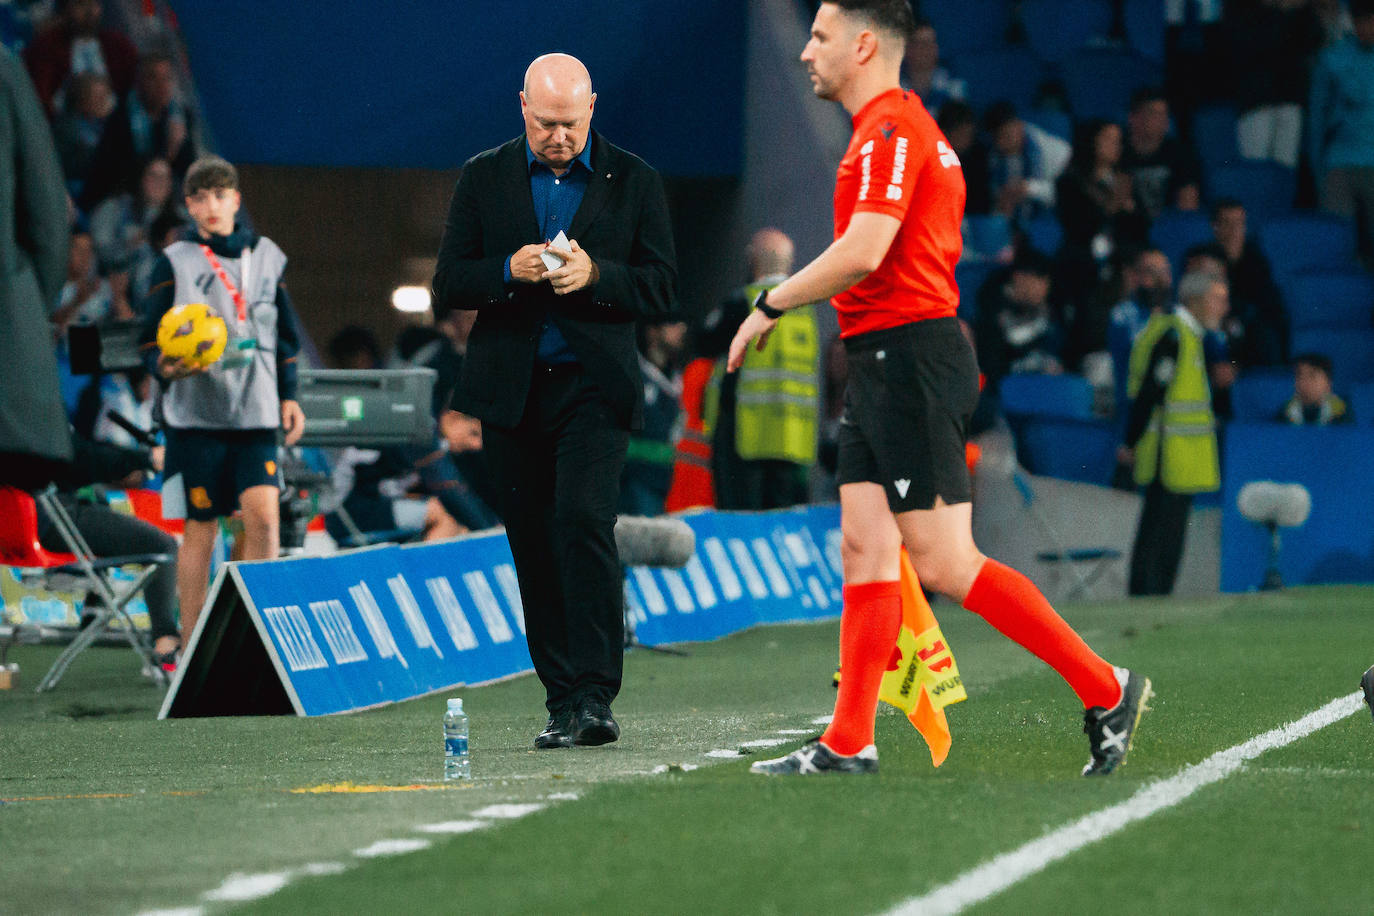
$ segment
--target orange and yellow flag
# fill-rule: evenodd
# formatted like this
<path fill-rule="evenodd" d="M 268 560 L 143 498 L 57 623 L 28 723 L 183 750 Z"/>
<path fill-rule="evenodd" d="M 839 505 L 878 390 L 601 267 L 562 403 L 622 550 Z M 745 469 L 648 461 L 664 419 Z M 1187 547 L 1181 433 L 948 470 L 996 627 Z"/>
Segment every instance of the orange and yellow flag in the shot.
<path fill-rule="evenodd" d="M 912 725 L 923 737 L 930 749 L 933 765 L 941 766 L 953 744 L 943 707 L 967 699 L 957 665 L 922 589 L 904 547 L 901 556 L 901 589 L 903 622 L 889 668 L 881 683 L 880 699 L 904 711 Z"/>

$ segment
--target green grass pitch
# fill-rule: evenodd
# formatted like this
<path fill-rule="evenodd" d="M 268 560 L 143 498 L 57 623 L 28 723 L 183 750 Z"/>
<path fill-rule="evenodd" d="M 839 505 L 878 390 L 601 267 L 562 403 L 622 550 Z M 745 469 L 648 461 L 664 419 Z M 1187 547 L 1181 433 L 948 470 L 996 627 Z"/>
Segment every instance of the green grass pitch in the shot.
<path fill-rule="evenodd" d="M 748 759 L 706 756 L 789 730 L 818 730 L 811 720 L 830 711 L 838 623 L 762 628 L 713 643 L 690 645 L 686 659 L 632 651 L 617 711 L 625 736 L 609 747 L 534 753 L 530 742 L 543 724 L 539 686 L 532 677 L 462 692 L 472 722 L 473 780 L 451 788 L 440 783 L 443 695 L 345 717 L 154 721 L 160 693 L 140 677 L 128 649 L 92 649 L 78 659 L 55 692 L 39 697 L 31 689 L 57 650 L 40 646 L 16 649 L 25 683 L 0 697 L 0 913 L 126 913 L 197 906 L 206 912 L 683 913 L 882 912 L 1090 812 L 1127 800 L 1142 787 L 1351 693 L 1374 660 L 1374 588 L 1297 589 L 1259 596 L 1068 605 L 1062 611 L 1102 655 L 1150 674 L 1157 693 L 1125 768 L 1101 781 L 1078 776 L 1088 752 L 1074 695 L 1055 674 L 971 615 L 944 602 L 935 607 L 968 687 L 969 700 L 948 710 L 955 743 L 946 765 L 933 770 L 923 742 L 897 713 L 884 707 L 877 726 L 882 769 L 878 777 L 764 778 L 748 774 Z M 1374 723 L 1363 706 L 1356 714 L 1254 760 L 1229 777 L 1044 869 L 972 908 L 986 913 L 1368 913 L 1374 905 Z M 420 851 L 371 858 L 355 855 L 382 840 L 428 840 Z M 475 819 L 488 826 L 462 835 L 420 832 L 420 825 Z M 492 805 L 542 804 L 518 820 L 492 819 Z M 235 891 L 256 882 L 285 886 L 247 901 Z M 356 792 L 293 791 L 343 783 Z M 793 744 L 751 752 L 772 757 Z"/>

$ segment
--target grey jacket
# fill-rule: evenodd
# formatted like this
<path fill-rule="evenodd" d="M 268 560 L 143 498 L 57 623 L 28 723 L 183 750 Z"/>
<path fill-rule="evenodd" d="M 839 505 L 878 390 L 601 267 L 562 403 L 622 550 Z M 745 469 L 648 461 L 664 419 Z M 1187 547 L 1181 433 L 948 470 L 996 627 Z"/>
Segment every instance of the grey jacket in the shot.
<path fill-rule="evenodd" d="M 20 458 L 65 461 L 73 457 L 69 429 L 60 393 L 55 347 L 50 324 L 65 276 L 68 247 L 67 200 L 60 165 L 42 109 L 25 69 L 11 53 L 0 47 L 0 463 L 14 465 Z"/>

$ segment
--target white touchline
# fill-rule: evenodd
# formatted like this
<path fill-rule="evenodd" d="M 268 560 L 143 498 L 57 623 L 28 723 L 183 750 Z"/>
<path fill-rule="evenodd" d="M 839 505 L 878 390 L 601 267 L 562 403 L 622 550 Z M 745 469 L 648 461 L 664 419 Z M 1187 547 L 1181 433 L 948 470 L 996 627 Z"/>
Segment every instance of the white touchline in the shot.
<path fill-rule="evenodd" d="M 341 862 L 318 862 L 308 864 L 298 869 L 302 874 L 311 877 L 322 877 L 342 874 L 349 867 Z"/>
<path fill-rule="evenodd" d="M 541 803 L 513 803 L 509 804 L 492 804 L 471 813 L 473 818 L 501 819 L 517 819 L 540 810 L 546 807 Z"/>
<path fill-rule="evenodd" d="M 203 895 L 203 899 L 209 901 L 248 901 L 271 895 L 282 888 L 290 881 L 291 875 L 289 871 L 272 873 L 246 874 L 237 873 L 230 875 L 221 886 Z"/>
<path fill-rule="evenodd" d="M 394 838 L 376 841 L 368 846 L 354 850 L 354 855 L 360 858 L 376 858 L 413 852 L 428 848 L 432 844 L 428 840 L 417 838 Z"/>
<path fill-rule="evenodd" d="M 999 855 L 920 897 L 907 900 L 888 912 L 893 916 L 930 916 L 934 914 L 952 914 L 988 899 L 1085 846 L 1115 833 L 1128 825 L 1181 802 L 1202 787 L 1221 780 L 1265 752 L 1296 741 L 1365 708 L 1363 693 L 1357 692 L 1336 699 L 1300 719 L 1219 752 L 1165 780 L 1147 784 L 1128 800 L 1088 815 L 1008 853 Z"/>
<path fill-rule="evenodd" d="M 419 825 L 415 829 L 421 832 L 439 834 L 456 834 L 473 832 L 490 826 L 491 821 L 467 819 L 463 820 L 455 820 Z"/>

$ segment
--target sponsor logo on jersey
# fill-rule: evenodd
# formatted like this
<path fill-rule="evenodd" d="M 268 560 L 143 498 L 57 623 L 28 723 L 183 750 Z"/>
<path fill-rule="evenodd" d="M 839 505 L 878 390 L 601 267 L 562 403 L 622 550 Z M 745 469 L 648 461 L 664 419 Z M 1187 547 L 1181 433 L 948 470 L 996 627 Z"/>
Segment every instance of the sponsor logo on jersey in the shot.
<path fill-rule="evenodd" d="M 886 192 L 887 200 L 898 201 L 903 197 L 902 185 L 907 159 L 908 141 L 906 137 L 898 137 L 895 150 L 891 180 Z"/>
<path fill-rule="evenodd" d="M 939 140 L 937 146 L 937 151 L 941 165 L 945 168 L 957 167 L 961 166 L 959 158 L 945 140 Z"/>

